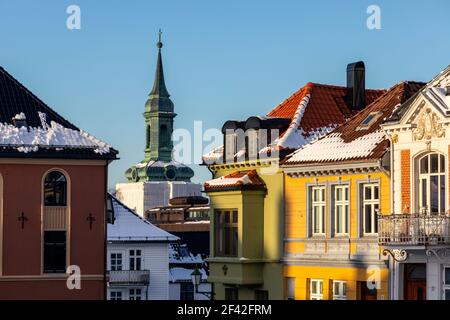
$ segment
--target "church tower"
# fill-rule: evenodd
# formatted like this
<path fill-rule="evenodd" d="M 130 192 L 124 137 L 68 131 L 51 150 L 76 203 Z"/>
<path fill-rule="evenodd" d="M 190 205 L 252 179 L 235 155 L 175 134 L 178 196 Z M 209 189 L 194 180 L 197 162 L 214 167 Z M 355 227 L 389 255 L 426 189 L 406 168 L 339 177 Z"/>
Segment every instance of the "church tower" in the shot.
<path fill-rule="evenodd" d="M 192 183 L 191 179 L 194 175 L 194 171 L 189 167 L 172 159 L 173 148 L 172 134 L 176 115 L 170 95 L 166 87 L 163 67 L 161 34 L 160 30 L 157 45 L 157 59 L 154 83 L 144 107 L 145 133 L 145 144 L 143 160 L 127 169 L 125 173 L 128 183 L 121 183 L 116 185 L 117 197 L 125 204 L 136 211 L 139 215 L 145 216 L 145 211 L 154 207 L 168 205 L 171 198 L 183 196 L 200 196 L 202 188 L 201 184 Z"/>
<path fill-rule="evenodd" d="M 171 138 L 173 130 L 173 121 L 176 115 L 174 112 L 174 105 L 171 99 L 165 84 L 162 59 L 161 54 L 161 49 L 163 46 L 160 36 L 157 44 L 158 52 L 154 86 L 145 105 L 145 110 L 144 115 L 146 127 L 146 136 L 145 161 L 161 161 L 170 162 L 172 159 L 172 154 L 173 144 Z"/>

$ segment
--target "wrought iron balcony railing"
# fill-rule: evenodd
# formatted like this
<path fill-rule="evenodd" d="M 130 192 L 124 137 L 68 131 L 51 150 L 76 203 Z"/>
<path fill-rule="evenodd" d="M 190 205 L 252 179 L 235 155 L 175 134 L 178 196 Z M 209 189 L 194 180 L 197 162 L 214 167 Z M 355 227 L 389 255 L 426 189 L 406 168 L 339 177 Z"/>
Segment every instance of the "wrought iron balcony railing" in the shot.
<path fill-rule="evenodd" d="M 148 285 L 150 282 L 150 270 L 118 270 L 116 271 L 108 271 L 108 280 L 109 284 L 114 285 Z"/>
<path fill-rule="evenodd" d="M 378 215 L 378 235 L 379 243 L 385 246 L 404 245 L 412 246 L 417 245 L 431 245 L 450 244 L 450 215 L 446 214 L 393 214 L 389 215 Z"/>

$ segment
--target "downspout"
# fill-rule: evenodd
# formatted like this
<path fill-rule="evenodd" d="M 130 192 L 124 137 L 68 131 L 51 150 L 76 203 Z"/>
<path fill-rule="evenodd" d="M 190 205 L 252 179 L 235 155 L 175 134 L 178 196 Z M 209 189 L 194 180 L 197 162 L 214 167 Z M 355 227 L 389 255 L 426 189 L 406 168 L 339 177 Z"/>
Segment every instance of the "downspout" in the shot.
<path fill-rule="evenodd" d="M 104 263 L 104 295 L 104 300 L 107 300 L 107 228 L 108 224 L 107 213 L 107 203 L 108 193 L 107 189 L 108 181 L 108 169 L 109 161 L 107 160 L 105 165 L 104 168 L 104 182 L 105 180 L 104 187 L 104 193 L 105 197 L 104 206 L 104 253 L 103 257 Z"/>

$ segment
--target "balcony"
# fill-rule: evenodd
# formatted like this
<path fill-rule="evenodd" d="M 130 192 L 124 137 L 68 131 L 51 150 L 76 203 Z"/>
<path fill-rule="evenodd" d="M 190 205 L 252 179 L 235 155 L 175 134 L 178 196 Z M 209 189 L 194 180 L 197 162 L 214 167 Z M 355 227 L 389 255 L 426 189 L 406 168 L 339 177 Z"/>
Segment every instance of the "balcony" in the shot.
<path fill-rule="evenodd" d="M 117 271 L 108 271 L 108 281 L 109 285 L 148 285 L 150 282 L 150 270 L 119 270 Z"/>
<path fill-rule="evenodd" d="M 429 214 L 394 214 L 378 217 L 378 224 L 379 244 L 386 246 L 414 246 L 450 244 L 450 215 L 442 214 L 431 215 Z"/>

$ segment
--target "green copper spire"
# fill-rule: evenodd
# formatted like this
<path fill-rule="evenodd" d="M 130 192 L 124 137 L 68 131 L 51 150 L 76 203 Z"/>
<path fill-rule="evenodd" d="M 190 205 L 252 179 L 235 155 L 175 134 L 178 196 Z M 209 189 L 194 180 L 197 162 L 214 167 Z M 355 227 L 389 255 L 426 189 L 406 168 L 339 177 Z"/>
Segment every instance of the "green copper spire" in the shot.
<path fill-rule="evenodd" d="M 160 29 L 159 34 L 159 40 L 157 44 L 158 52 L 157 62 L 155 76 L 155 80 L 153 88 L 149 95 L 151 97 L 169 98 L 171 96 L 170 95 L 167 90 L 164 79 L 163 65 L 162 60 L 161 53 L 161 49 L 163 45 L 161 41 L 161 35 L 162 33 Z"/>
<path fill-rule="evenodd" d="M 159 40 L 157 44 L 158 52 L 155 77 L 153 88 L 146 103 L 145 108 L 144 116 L 146 124 L 146 138 L 145 161 L 149 160 L 170 162 L 172 159 L 172 154 L 173 144 L 171 138 L 173 130 L 173 120 L 176 115 L 174 112 L 174 106 L 165 84 L 162 60 L 161 49 L 163 45 L 161 41 L 161 30 L 159 33 Z"/>
<path fill-rule="evenodd" d="M 161 181 L 184 181 L 189 182 L 194 173 L 192 169 L 182 164 L 172 161 L 173 144 L 172 139 L 173 125 L 175 116 L 173 103 L 171 99 L 165 83 L 161 51 L 163 44 L 161 40 L 161 31 L 160 29 L 157 45 L 158 52 L 157 59 L 154 85 L 145 104 L 145 110 L 143 115 L 145 119 L 145 157 L 140 163 L 129 168 L 125 174 L 130 182 Z"/>

